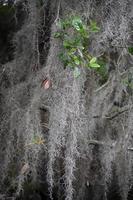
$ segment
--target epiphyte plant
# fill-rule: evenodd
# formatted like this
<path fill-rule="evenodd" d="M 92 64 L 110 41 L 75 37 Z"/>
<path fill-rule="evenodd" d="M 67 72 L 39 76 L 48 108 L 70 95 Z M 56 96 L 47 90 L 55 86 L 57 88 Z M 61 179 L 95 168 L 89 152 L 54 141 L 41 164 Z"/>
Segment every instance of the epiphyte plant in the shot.
<path fill-rule="evenodd" d="M 83 21 L 81 17 L 79 16 L 70 16 L 63 20 L 60 19 L 57 24 L 58 28 L 58 31 L 54 33 L 54 37 L 57 38 L 61 39 L 63 47 L 63 51 L 59 55 L 60 60 L 62 61 L 65 67 L 69 67 L 73 68 L 74 72 L 74 77 L 78 77 L 80 74 L 80 67 L 84 67 L 96 69 L 100 68 L 100 64 L 98 62 L 98 58 L 94 57 L 90 54 L 88 48 L 89 50 L 90 35 L 95 33 L 99 33 L 100 29 L 95 21 L 90 21 L 89 25 Z"/>

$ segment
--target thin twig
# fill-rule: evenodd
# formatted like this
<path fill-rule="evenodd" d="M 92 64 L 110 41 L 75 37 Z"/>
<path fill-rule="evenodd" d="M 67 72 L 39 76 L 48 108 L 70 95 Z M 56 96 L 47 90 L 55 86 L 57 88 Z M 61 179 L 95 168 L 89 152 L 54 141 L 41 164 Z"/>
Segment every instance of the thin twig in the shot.
<path fill-rule="evenodd" d="M 93 144 L 91 145 L 104 145 L 112 147 L 112 145 L 110 145 L 102 141 L 94 140 L 89 140 L 88 143 L 89 145 Z"/>
<path fill-rule="evenodd" d="M 61 0 L 59 0 L 57 11 L 57 13 L 56 18 L 54 22 L 55 22 L 56 24 L 59 19 L 59 14 L 60 10 Z"/>
<path fill-rule="evenodd" d="M 88 144 L 91 145 L 98 145 L 107 146 L 111 148 L 115 147 L 114 146 L 114 144 L 107 144 L 106 142 L 94 140 L 89 140 Z M 131 148 L 127 148 L 128 151 L 133 151 L 133 147 L 129 147 Z M 116 143 L 115 144 L 116 146 Z"/>
<path fill-rule="evenodd" d="M 123 48 L 130 48 L 127 46 L 123 46 L 111 45 L 112 47 Z"/>
<path fill-rule="evenodd" d="M 127 149 L 130 151 L 133 151 L 133 147 L 131 147 Z"/>
<path fill-rule="evenodd" d="M 105 118 L 111 120 L 115 118 L 121 114 L 129 110 L 129 106 L 127 109 L 126 107 L 123 111 L 123 109 L 119 111 L 116 113 L 115 113 L 111 116 L 105 116 Z"/>
<path fill-rule="evenodd" d="M 112 76 L 109 76 L 108 81 L 100 87 L 99 88 L 95 90 L 95 94 L 96 93 L 107 87 L 110 82 L 112 78 Z"/>
<path fill-rule="evenodd" d="M 109 81 L 106 82 L 106 83 L 94 91 L 96 92 L 96 93 L 103 89 L 104 88 L 109 84 Z"/>

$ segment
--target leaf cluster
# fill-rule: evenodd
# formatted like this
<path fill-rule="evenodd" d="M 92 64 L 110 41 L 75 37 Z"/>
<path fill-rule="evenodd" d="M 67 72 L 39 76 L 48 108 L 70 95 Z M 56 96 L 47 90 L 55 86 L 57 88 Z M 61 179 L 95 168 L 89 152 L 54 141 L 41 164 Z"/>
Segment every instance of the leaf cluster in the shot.
<path fill-rule="evenodd" d="M 97 70 L 96 70 L 99 75 L 100 75 L 99 80 L 100 81 L 98 81 L 100 85 L 104 84 L 108 79 L 109 74 L 108 71 L 107 63 L 107 59 L 106 59 L 102 57 L 101 56 L 98 60 L 98 64 L 100 65 L 99 69 L 98 67 Z"/>
<path fill-rule="evenodd" d="M 61 39 L 63 47 L 63 51 L 59 55 L 60 60 L 63 62 L 65 67 L 69 66 L 73 68 L 74 70 L 74 76 L 77 77 L 80 75 L 80 69 L 79 69 L 81 66 L 89 68 L 93 68 L 95 69 L 100 68 L 100 65 L 97 58 L 90 55 L 88 50 L 90 40 L 89 42 L 90 35 L 99 32 L 100 28 L 98 27 L 96 22 L 93 21 L 92 20 L 88 26 L 79 16 L 71 16 L 63 20 L 59 20 L 58 25 L 57 23 L 58 29 L 57 33 L 56 31 L 53 37 Z"/>
<path fill-rule="evenodd" d="M 133 54 L 133 47 L 128 47 L 128 51 L 132 56 Z"/>

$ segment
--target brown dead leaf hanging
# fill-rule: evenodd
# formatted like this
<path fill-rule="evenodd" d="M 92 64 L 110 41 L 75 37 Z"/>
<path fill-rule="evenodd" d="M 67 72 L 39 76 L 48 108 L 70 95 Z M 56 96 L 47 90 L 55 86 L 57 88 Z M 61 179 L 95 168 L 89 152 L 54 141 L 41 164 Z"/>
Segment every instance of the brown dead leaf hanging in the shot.
<path fill-rule="evenodd" d="M 46 90 L 50 88 L 52 85 L 52 83 L 50 79 L 46 78 L 42 81 L 41 86 L 42 87 Z"/>

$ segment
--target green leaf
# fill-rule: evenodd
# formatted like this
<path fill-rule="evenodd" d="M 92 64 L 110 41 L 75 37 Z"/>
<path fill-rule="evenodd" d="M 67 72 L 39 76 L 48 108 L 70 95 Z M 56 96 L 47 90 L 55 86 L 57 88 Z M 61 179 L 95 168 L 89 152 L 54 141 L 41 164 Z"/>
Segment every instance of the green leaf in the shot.
<path fill-rule="evenodd" d="M 72 67 L 74 70 L 74 75 L 75 77 L 79 76 L 80 72 L 78 65 L 79 66 L 84 66 L 92 68 L 97 68 L 96 71 L 101 70 L 101 63 L 100 65 L 99 60 L 98 58 L 98 62 L 96 57 L 92 57 L 90 56 L 88 51 L 89 37 L 89 32 L 97 32 L 100 30 L 95 21 L 91 21 L 90 24 L 90 26 L 87 26 L 85 22 L 83 22 L 81 17 L 79 16 L 68 16 L 65 20 L 63 19 L 58 21 L 58 27 L 61 29 L 55 33 L 55 37 L 61 39 L 63 44 L 63 50 L 61 54 L 60 55 L 60 59 L 63 63 L 64 65 L 68 67 Z M 89 29 L 90 27 L 90 31 L 88 31 Z"/>
<path fill-rule="evenodd" d="M 54 38 L 60 38 L 61 37 L 61 33 L 60 32 L 56 32 L 55 34 L 54 32 Z"/>
<path fill-rule="evenodd" d="M 100 68 L 100 65 L 97 63 L 90 63 L 90 67 L 93 68 Z"/>
<path fill-rule="evenodd" d="M 63 42 L 63 46 L 67 49 L 71 48 L 71 46 L 70 41 L 66 40 Z"/>
<path fill-rule="evenodd" d="M 80 28 L 78 24 L 75 24 L 75 29 L 78 31 L 80 31 Z"/>
<path fill-rule="evenodd" d="M 104 82 L 105 84 L 108 79 L 109 74 L 108 71 L 108 67 L 107 60 L 104 59 L 106 58 L 102 59 L 104 58 L 99 58 L 97 62 L 100 66 L 101 67 L 96 69 L 96 70 L 99 75 L 100 75 L 99 80 L 98 80 L 100 85 L 104 84 Z"/>
<path fill-rule="evenodd" d="M 95 68 L 100 68 L 100 66 L 97 62 L 97 58 L 95 57 L 94 57 L 90 60 L 89 65 L 90 67 Z"/>
<path fill-rule="evenodd" d="M 80 17 L 74 17 L 72 21 L 72 23 L 73 27 L 76 23 L 76 25 L 79 24 L 77 25 L 82 25 L 83 22 L 82 21 Z"/>
<path fill-rule="evenodd" d="M 74 63 L 77 65 L 80 65 L 80 60 L 77 56 L 73 56 Z"/>
<path fill-rule="evenodd" d="M 76 58 L 75 63 L 76 65 L 80 65 L 80 61 L 77 59 Z"/>
<path fill-rule="evenodd" d="M 96 63 L 97 59 L 98 58 L 94 57 L 90 60 L 90 64 Z"/>
<path fill-rule="evenodd" d="M 79 17 L 75 17 L 72 21 L 72 26 L 78 31 L 80 31 L 82 28 L 82 23 L 83 23 L 81 19 Z"/>
<path fill-rule="evenodd" d="M 129 53 L 133 55 L 133 47 L 129 47 L 128 50 Z"/>
<path fill-rule="evenodd" d="M 98 27 L 96 22 L 95 21 L 91 21 L 90 24 L 90 28 L 91 32 L 92 32 L 96 33 L 100 31 L 100 28 Z"/>
<path fill-rule="evenodd" d="M 75 53 L 76 52 L 76 48 L 72 48 L 71 51 L 71 53 Z"/>
<path fill-rule="evenodd" d="M 77 78 L 80 76 L 80 71 L 78 67 L 76 67 L 75 66 L 74 70 L 73 74 L 74 72 L 74 77 Z"/>

